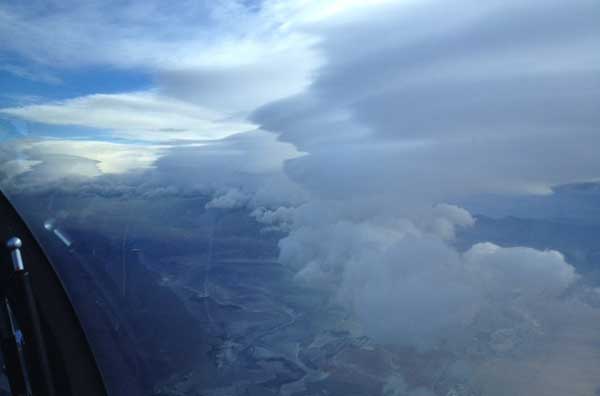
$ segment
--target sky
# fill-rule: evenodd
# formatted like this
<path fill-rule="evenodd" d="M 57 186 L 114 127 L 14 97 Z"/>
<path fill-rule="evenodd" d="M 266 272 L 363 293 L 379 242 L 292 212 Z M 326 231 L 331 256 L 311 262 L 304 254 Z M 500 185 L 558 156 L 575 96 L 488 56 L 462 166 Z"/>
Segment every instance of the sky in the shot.
<path fill-rule="evenodd" d="M 289 233 L 280 241 L 280 261 L 296 270 L 298 281 L 323 285 L 340 302 L 352 308 L 370 335 L 385 342 L 406 342 L 426 350 L 447 336 L 459 341 L 461 329 L 480 312 L 492 312 L 503 306 L 520 306 L 549 321 L 548 305 L 567 303 L 559 299 L 580 277 L 560 252 L 480 243 L 461 253 L 452 244 L 457 230 L 474 225 L 474 217 L 459 205 L 470 197 L 483 195 L 522 196 L 551 195 L 555 186 L 600 180 L 600 8 L 595 0 L 505 0 L 444 2 L 433 0 L 292 0 L 222 1 L 37 2 L 0 4 L 0 115 L 6 120 L 0 125 L 1 153 L 18 153 L 19 160 L 4 160 L 5 185 L 16 181 L 28 187 L 82 177 L 99 189 L 118 188 L 105 180 L 142 180 L 150 187 L 208 188 L 215 197 L 206 208 L 248 207 L 257 221 Z M 581 324 L 589 323 L 591 317 L 582 309 Z"/>
<path fill-rule="evenodd" d="M 550 193 L 552 185 L 596 179 L 598 167 L 594 148 L 597 144 L 600 55 L 597 23 L 598 9 L 594 1 L 580 0 L 567 4 L 561 1 L 461 1 L 447 10 L 436 1 L 310 1 L 306 0 L 249 2 L 231 1 L 179 2 L 175 5 L 155 1 L 112 4 L 104 2 L 62 2 L 6 3 L 0 6 L 0 36 L 5 37 L 0 47 L 0 112 L 7 118 L 27 121 L 27 133 L 45 136 L 148 144 L 199 142 L 262 129 L 312 155 L 287 164 L 287 173 L 297 181 L 297 168 L 318 167 L 319 178 L 298 181 L 326 196 L 353 190 L 339 174 L 361 172 L 369 191 L 394 187 L 421 193 L 430 188 L 455 195 L 462 191 L 526 193 Z M 358 170 L 344 160 L 354 161 L 351 151 L 359 149 L 363 164 Z M 418 169 L 423 178 L 410 177 Z M 381 177 L 364 178 L 373 171 Z M 574 159 L 561 164 L 555 158 Z"/>

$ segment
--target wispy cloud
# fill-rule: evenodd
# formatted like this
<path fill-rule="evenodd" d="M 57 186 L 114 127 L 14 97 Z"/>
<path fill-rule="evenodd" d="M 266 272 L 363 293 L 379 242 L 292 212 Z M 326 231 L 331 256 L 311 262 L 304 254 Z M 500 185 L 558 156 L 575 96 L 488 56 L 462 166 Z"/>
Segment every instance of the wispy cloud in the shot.
<path fill-rule="evenodd" d="M 112 6 L 99 2 L 74 3 L 67 5 L 38 4 L 33 6 L 0 5 L 0 36 L 12 38 L 0 43 L 0 50 L 18 54 L 42 71 L 44 65 L 65 71 L 91 66 L 142 71 L 150 76 L 156 84 L 151 93 L 127 92 L 111 96 L 92 95 L 17 109 L 3 109 L 5 114 L 17 115 L 25 119 L 53 124 L 78 125 L 114 130 L 115 136 L 142 139 L 142 131 L 147 131 L 146 140 L 167 139 L 159 131 L 182 130 L 172 136 L 176 139 L 214 138 L 249 129 L 240 122 L 216 122 L 215 117 L 223 119 L 233 116 L 240 120 L 257 107 L 302 92 L 311 82 L 312 74 L 323 61 L 314 46 L 318 38 L 302 28 L 321 9 L 337 2 L 331 1 L 325 3 L 298 1 L 291 2 L 263 1 L 257 9 L 232 0 L 219 2 L 184 2 L 166 5 L 159 1 Z M 6 70 L 25 76 L 26 69 L 3 65 Z M 26 76 L 50 81 L 49 74 L 40 73 Z M 134 96 L 139 103 L 134 110 L 131 105 Z M 152 115 L 143 111 L 141 106 L 147 106 Z"/>
<path fill-rule="evenodd" d="M 98 94 L 62 101 L 1 109 L 0 113 L 42 123 L 58 125 L 73 125 L 100 129 L 109 131 L 110 136 L 128 139 L 151 141 L 186 140 L 216 139 L 257 128 L 248 122 L 229 120 L 227 115 L 185 102 L 162 96 L 152 92 L 138 92 L 123 94 Z"/>
<path fill-rule="evenodd" d="M 6 72 L 20 78 L 22 78 L 36 82 L 41 82 L 46 84 L 55 85 L 61 84 L 62 80 L 58 77 L 48 72 L 41 70 L 31 70 L 25 67 L 11 64 L 0 64 L 0 72 Z"/>

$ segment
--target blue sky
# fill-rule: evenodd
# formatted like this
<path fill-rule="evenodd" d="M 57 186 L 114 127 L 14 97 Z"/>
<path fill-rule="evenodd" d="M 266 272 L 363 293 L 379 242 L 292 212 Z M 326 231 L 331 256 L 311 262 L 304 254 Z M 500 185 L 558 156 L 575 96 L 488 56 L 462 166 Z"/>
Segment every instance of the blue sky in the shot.
<path fill-rule="evenodd" d="M 327 5 L 272 1 L 263 8 L 258 2 L 229 0 L 216 2 L 182 2 L 175 4 L 161 1 L 108 4 L 104 2 L 40 2 L 29 5 L 7 4 L 0 5 L 0 35 L 7 38 L 0 47 L 0 83 L 4 89 L 0 96 L 0 106 L 5 117 L 18 118 L 37 124 L 31 130 L 40 130 L 39 124 L 56 125 L 65 130 L 88 128 L 89 137 L 95 136 L 93 130 L 112 131 L 109 138 L 153 141 L 214 139 L 256 128 L 246 120 L 250 112 L 264 103 L 299 92 L 309 82 L 308 74 L 318 63 L 314 51 L 309 48 L 313 39 L 297 31 L 296 26 Z M 152 117 L 163 120 L 154 127 Z M 94 115 L 102 112 L 102 123 Z M 233 92 L 244 88 L 243 96 Z M 172 118 L 172 126 L 168 125 L 166 118 Z M 48 133 L 54 134 L 54 128 L 47 128 Z"/>
<path fill-rule="evenodd" d="M 28 75 L 19 75 L 17 71 L 10 69 L 10 71 L 0 69 L 0 85 L 3 89 L 0 99 L 2 107 L 9 107 L 27 103 L 27 96 L 32 100 L 60 100 L 97 93 L 117 93 L 127 91 L 145 90 L 152 86 L 152 77 L 140 70 L 120 70 L 112 68 L 97 66 L 71 70 L 59 69 L 46 71 L 51 77 L 40 80 Z M 2 56 L 3 63 L 12 65 L 26 70 L 37 66 L 16 57 Z"/>
<path fill-rule="evenodd" d="M 13 55 L 13 57 L 6 55 L 0 57 L 6 65 L 11 65 L 4 70 L 0 66 L 0 85 L 3 89 L 0 95 L 0 107 L 6 108 L 60 100 L 100 93 L 108 94 L 149 89 L 153 85 L 151 75 L 139 70 L 121 70 L 103 66 L 91 66 L 73 69 L 56 69 L 46 66 L 41 66 Z M 113 141 L 118 140 L 112 137 L 110 131 L 71 125 L 56 125 L 40 122 L 30 121 L 16 117 L 4 116 L 5 120 L 14 124 L 21 133 L 36 136 L 50 136 L 58 138 L 101 138 Z M 38 78 L 35 73 L 39 73 L 44 77 Z"/>

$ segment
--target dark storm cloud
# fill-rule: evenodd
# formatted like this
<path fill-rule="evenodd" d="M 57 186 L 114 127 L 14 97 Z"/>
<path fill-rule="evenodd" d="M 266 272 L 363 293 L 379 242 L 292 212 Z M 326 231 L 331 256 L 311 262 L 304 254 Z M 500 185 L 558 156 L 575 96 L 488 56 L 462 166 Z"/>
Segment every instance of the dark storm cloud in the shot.
<path fill-rule="evenodd" d="M 550 185 L 596 177 L 600 172 L 600 161 L 594 158 L 594 148 L 600 146 L 600 116 L 596 106 L 600 101 L 600 27 L 597 23 L 600 11 L 594 2 L 495 2 L 483 4 L 465 1 L 446 7 L 436 2 L 410 7 L 398 5 L 363 18 L 355 17 L 331 27 L 323 27 L 321 49 L 328 63 L 316 73 L 315 81 L 304 94 L 264 107 L 255 113 L 255 122 L 311 154 L 287 164 L 291 177 L 323 193 L 369 193 L 371 187 L 376 191 L 408 190 L 417 195 L 437 192 L 436 200 L 460 190 L 466 193 L 492 190 L 518 192 L 547 191 Z"/>

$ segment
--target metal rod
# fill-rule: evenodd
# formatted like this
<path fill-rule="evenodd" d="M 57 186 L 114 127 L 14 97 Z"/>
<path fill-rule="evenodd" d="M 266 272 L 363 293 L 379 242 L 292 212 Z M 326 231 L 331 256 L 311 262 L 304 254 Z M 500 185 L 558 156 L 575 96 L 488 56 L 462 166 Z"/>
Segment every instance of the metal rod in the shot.
<path fill-rule="evenodd" d="M 24 319 L 20 324 L 21 330 L 25 332 L 26 357 L 31 368 L 31 375 L 36 375 L 39 377 L 31 380 L 35 384 L 39 384 L 40 389 L 36 390 L 41 394 L 49 396 L 55 396 L 55 390 L 46 348 L 40 319 L 36 304 L 29 272 L 26 270 L 20 250 L 23 247 L 20 238 L 14 237 L 7 241 L 6 246 L 10 250 L 14 272 L 12 279 L 14 284 L 16 304 L 14 309 L 23 309 L 20 316 Z"/>

